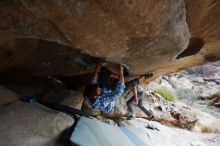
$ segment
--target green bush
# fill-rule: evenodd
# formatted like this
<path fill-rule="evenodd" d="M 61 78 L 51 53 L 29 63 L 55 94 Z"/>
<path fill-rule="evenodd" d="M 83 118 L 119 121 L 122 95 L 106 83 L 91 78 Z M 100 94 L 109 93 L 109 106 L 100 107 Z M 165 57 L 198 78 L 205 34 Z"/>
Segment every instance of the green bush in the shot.
<path fill-rule="evenodd" d="M 208 102 L 208 106 L 212 106 L 216 103 L 218 102 L 218 98 L 216 98 L 212 99 L 212 100 Z"/>
<path fill-rule="evenodd" d="M 180 74 L 176 77 L 179 79 L 185 76 L 182 75 L 184 74 Z"/>
<path fill-rule="evenodd" d="M 156 89 L 155 88 L 154 92 L 161 95 L 164 99 L 171 102 L 175 102 L 176 100 L 176 96 L 171 92 L 167 89 L 162 87 L 160 87 Z"/>
<path fill-rule="evenodd" d="M 213 106 L 214 104 L 214 102 L 213 101 L 209 101 L 208 104 L 208 106 Z"/>

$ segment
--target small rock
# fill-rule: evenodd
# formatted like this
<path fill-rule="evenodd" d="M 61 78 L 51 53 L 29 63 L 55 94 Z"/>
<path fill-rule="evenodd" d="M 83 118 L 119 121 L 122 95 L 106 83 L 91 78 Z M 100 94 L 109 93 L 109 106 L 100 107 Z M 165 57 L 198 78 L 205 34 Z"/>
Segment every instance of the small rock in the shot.
<path fill-rule="evenodd" d="M 220 102 L 218 102 L 213 105 L 220 108 Z"/>
<path fill-rule="evenodd" d="M 214 98 L 218 98 L 220 102 L 220 92 L 218 92 L 214 94 L 213 97 Z"/>
<path fill-rule="evenodd" d="M 149 124 L 145 127 L 149 129 L 154 130 L 160 131 L 157 127 L 152 124 Z"/>

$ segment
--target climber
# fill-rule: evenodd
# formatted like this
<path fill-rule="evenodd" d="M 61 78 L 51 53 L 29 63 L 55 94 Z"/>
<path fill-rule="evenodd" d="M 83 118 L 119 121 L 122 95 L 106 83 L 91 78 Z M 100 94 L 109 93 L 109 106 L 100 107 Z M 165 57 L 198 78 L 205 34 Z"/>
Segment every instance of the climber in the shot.
<path fill-rule="evenodd" d="M 152 113 L 143 106 L 144 90 L 142 86 L 141 87 L 139 79 L 135 79 L 133 80 L 132 80 L 126 83 L 126 88 L 125 90 L 126 92 L 132 90 L 133 94 L 133 96 L 127 101 L 128 111 L 129 111 L 131 115 L 128 118 L 128 120 L 133 119 L 136 117 L 132 106 L 133 103 L 139 107 L 148 117 L 149 120 L 152 120 L 154 117 Z M 125 96 L 126 99 L 129 96 Z"/>
<path fill-rule="evenodd" d="M 110 88 L 110 79 L 111 71 L 110 71 L 105 67 L 101 67 L 100 73 L 98 77 L 98 73 L 100 66 L 99 62 L 96 66 L 95 74 L 91 82 L 91 83 L 86 89 L 84 93 L 85 96 L 89 97 L 91 106 L 96 109 L 98 109 L 103 112 L 111 114 L 114 110 L 115 100 L 120 96 L 123 94 L 125 86 L 124 83 L 124 75 L 123 73 L 124 67 L 120 65 L 119 70 L 119 78 L 114 91 L 113 92 Z M 99 77 L 99 81 L 98 83 L 98 79 Z"/>

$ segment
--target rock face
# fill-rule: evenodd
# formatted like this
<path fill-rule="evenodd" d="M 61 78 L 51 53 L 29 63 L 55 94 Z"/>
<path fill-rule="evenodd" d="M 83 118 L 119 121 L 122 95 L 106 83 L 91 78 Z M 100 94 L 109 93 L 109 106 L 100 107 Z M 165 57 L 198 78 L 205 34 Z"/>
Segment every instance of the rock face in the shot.
<path fill-rule="evenodd" d="M 180 97 L 184 94 L 189 94 L 186 92 L 194 92 L 194 95 L 190 97 L 192 101 L 193 96 L 195 96 L 195 98 L 205 99 L 209 99 L 218 98 L 219 94 L 218 93 L 220 90 L 220 67 L 219 69 L 220 63 L 218 62 L 216 63 L 199 66 L 183 72 L 177 72 L 179 73 L 165 75 L 151 82 L 147 85 L 146 84 L 147 89 L 154 90 L 154 89 L 159 87 L 163 87 L 169 90 L 178 96 L 180 100 L 182 99 L 186 99 L 189 97 Z"/>
<path fill-rule="evenodd" d="M 47 108 L 43 106 L 36 103 L 25 103 L 17 102 L 1 109 L 0 120 L 0 127 L 1 131 L 0 136 L 0 145 L 37 145 L 41 145 L 50 146 L 52 145 L 57 146 L 62 145 L 66 142 L 65 140 L 63 144 L 61 139 L 65 136 L 61 134 L 64 134 L 70 127 L 75 121 L 69 116 L 65 114 Z"/>
<path fill-rule="evenodd" d="M 65 89 L 57 89 L 55 90 L 51 90 L 45 93 L 40 99 L 42 101 L 52 103 L 60 104 L 65 105 L 71 107 L 78 108 L 76 109 L 81 109 L 84 98 L 83 98 L 82 94 L 76 91 Z"/>
<path fill-rule="evenodd" d="M 167 89 L 175 94 L 176 94 L 177 98 L 178 98 L 178 102 L 181 102 L 205 112 L 207 112 L 216 117 L 220 118 L 220 113 L 219 115 L 220 110 L 210 105 L 216 105 L 214 106 L 219 107 L 220 95 L 219 97 L 220 85 L 220 67 L 219 69 L 220 63 L 218 62 L 216 63 L 215 63 L 199 66 L 183 72 L 177 72 L 179 73 L 165 75 L 151 82 L 147 85 L 146 86 L 147 89 L 153 90 L 159 87 L 162 87 Z"/>
<path fill-rule="evenodd" d="M 124 121 L 120 123 L 121 126 L 132 127 L 140 128 L 140 131 L 144 130 L 145 132 L 139 135 L 139 137 L 143 137 L 143 139 L 147 137 L 151 140 L 150 141 L 149 145 L 158 146 L 166 145 L 167 146 L 177 146 L 175 145 L 182 146 L 219 146 L 220 144 L 220 134 L 206 133 L 191 132 L 186 130 L 174 128 L 167 127 L 162 125 L 159 123 L 142 119 L 133 119 L 135 120 Z"/>
<path fill-rule="evenodd" d="M 4 87 L 0 86 L 0 107 L 3 106 L 10 104 L 18 100 L 18 97 L 16 93 Z"/>
<path fill-rule="evenodd" d="M 151 72 L 154 76 L 152 78 L 168 72 L 172 72 L 209 61 L 215 61 L 220 59 L 219 52 L 220 45 L 219 41 L 220 25 L 220 1 L 212 0 L 199 0 L 195 1 L 187 0 L 143 1 L 124 0 L 116 1 L 98 0 L 94 1 L 82 0 L 53 1 L 45 0 L 36 0 L 32 1 L 26 0 L 14 0 L 10 1 L 0 1 L 0 69 L 3 71 L 47 76 L 48 75 L 67 75 L 71 76 L 90 72 L 93 68 L 96 61 L 96 57 L 105 59 L 111 62 L 125 64 L 133 76 Z"/>
<path fill-rule="evenodd" d="M 185 128 L 189 128 L 189 129 L 193 127 L 197 121 L 197 116 L 195 112 L 189 107 L 188 107 L 185 105 L 170 103 L 165 100 L 160 96 L 157 94 L 150 92 L 146 92 L 146 97 L 143 103 L 143 104 L 146 108 L 147 109 L 152 111 L 155 117 L 154 120 L 160 122 L 160 123 L 165 125 L 178 127 Z M 135 107 L 135 110 L 137 117 L 146 117 L 146 115 L 137 107 Z"/>

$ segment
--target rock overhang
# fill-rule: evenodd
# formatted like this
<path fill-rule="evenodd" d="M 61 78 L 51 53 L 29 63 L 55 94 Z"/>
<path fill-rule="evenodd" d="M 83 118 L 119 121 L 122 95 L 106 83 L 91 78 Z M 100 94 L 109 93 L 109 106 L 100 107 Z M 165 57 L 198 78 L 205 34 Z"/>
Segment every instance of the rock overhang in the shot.
<path fill-rule="evenodd" d="M 201 0 L 195 1 L 185 0 L 154 1 L 103 1 L 99 0 L 95 1 L 80 0 L 56 1 L 43 0 L 33 1 L 26 0 L 14 1 L 0 1 L 0 21 L 0 50 L 1 62 L 0 67 L 1 71 L 16 72 L 46 76 L 50 75 L 71 76 L 87 73 L 92 71 L 98 58 L 114 63 L 119 63 L 127 66 L 132 76 L 137 76 L 152 72 L 154 78 L 162 74 L 173 72 L 210 61 L 215 61 L 220 60 L 219 56 L 220 52 L 219 34 L 220 30 L 220 14 L 219 10 L 220 2 L 212 0 Z"/>

